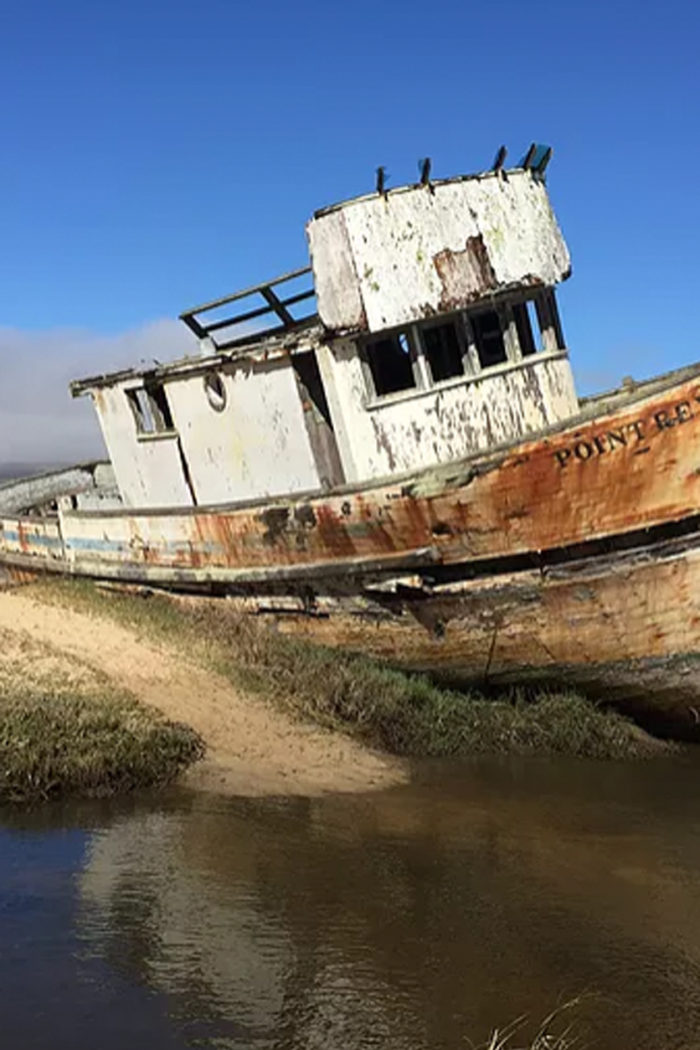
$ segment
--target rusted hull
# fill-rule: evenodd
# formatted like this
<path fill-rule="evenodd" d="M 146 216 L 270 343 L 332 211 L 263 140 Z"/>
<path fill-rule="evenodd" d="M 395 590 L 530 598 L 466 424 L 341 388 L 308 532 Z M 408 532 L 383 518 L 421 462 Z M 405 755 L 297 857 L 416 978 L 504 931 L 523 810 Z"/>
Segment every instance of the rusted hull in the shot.
<path fill-rule="evenodd" d="M 700 740 L 700 539 L 697 546 L 682 542 L 574 562 L 543 573 L 533 570 L 482 578 L 412 594 L 408 587 L 377 602 L 352 605 L 347 598 L 320 604 L 315 615 L 275 608 L 272 601 L 238 599 L 241 608 L 254 609 L 277 623 L 279 629 L 323 644 L 366 653 L 411 670 L 426 671 L 456 685 L 498 686 L 516 682 L 574 686 L 593 696 L 609 701 L 665 731 Z"/>
<path fill-rule="evenodd" d="M 168 511 L 78 511 L 62 506 L 57 518 L 5 518 L 0 521 L 0 563 L 27 571 L 44 570 L 229 595 L 243 607 L 274 617 L 287 629 L 305 633 L 322 642 L 370 652 L 396 663 L 467 681 L 502 682 L 536 678 L 571 683 L 636 703 L 663 703 L 671 724 L 700 725 L 700 686 L 695 668 L 700 636 L 700 366 L 647 385 L 636 394 L 593 406 L 572 424 L 487 457 L 475 458 L 378 485 L 261 504 Z"/>
<path fill-rule="evenodd" d="M 144 574 L 181 570 L 192 579 L 255 583 L 262 576 L 300 579 L 324 569 L 331 575 L 386 560 L 388 571 L 414 562 L 419 551 L 424 561 L 443 567 L 534 554 L 677 522 L 696 514 L 700 508 L 700 371 L 683 381 L 670 384 L 617 408 L 486 457 L 478 457 L 420 473 L 386 484 L 263 504 L 165 511 L 65 512 L 60 519 L 65 558 L 79 569 L 93 558 L 103 565 L 142 567 Z"/>

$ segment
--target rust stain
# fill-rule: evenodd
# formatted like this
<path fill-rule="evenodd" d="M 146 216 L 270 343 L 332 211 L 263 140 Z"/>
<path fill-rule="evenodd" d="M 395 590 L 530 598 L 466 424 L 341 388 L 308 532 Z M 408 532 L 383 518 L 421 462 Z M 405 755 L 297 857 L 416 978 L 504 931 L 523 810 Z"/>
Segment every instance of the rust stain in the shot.
<path fill-rule="evenodd" d="M 496 558 L 556 548 L 676 520 L 700 512 L 700 382 L 693 380 L 598 418 L 513 447 L 511 452 L 416 475 L 412 483 L 394 483 L 289 503 L 206 512 L 157 515 L 124 513 L 116 517 L 80 512 L 82 543 L 95 537 L 95 558 L 101 557 L 100 545 L 117 543 L 111 560 L 177 568 L 241 570 L 328 563 L 342 557 L 373 558 L 430 548 L 442 564 L 456 564 L 471 558 Z M 19 549 L 39 557 L 50 556 L 34 539 L 35 522 L 18 526 Z"/>
<path fill-rule="evenodd" d="M 276 544 L 280 538 L 287 531 L 289 524 L 289 509 L 286 507 L 270 507 L 261 512 L 260 518 L 266 528 L 262 538 L 264 543 L 272 546 Z"/>
<path fill-rule="evenodd" d="M 481 233 L 466 239 L 464 251 L 454 251 L 446 249 L 433 256 L 433 263 L 441 282 L 442 290 L 438 312 L 447 312 L 474 301 L 498 287 L 498 281 Z"/>

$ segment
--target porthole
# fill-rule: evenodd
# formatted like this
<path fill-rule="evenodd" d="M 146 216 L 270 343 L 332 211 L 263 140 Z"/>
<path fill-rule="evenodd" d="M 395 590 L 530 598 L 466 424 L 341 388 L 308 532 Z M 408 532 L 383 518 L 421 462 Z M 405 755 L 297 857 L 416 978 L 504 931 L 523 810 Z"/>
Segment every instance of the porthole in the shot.
<path fill-rule="evenodd" d="M 227 399 L 225 386 L 220 375 L 215 372 L 209 372 L 204 377 L 204 386 L 207 398 L 211 407 L 218 412 L 223 411 L 226 405 Z"/>

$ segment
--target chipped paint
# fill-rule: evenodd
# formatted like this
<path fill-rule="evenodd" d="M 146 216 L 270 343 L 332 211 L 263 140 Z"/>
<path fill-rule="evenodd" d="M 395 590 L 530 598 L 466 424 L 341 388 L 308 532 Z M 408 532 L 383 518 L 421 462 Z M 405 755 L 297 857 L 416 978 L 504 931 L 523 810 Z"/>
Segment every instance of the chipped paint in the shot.
<path fill-rule="evenodd" d="M 224 407 L 215 411 L 208 401 L 202 374 L 177 373 L 163 387 L 173 421 L 173 430 L 143 436 L 138 433 L 125 391 L 134 387 L 133 379 L 93 390 L 94 403 L 124 503 L 129 506 L 178 507 L 238 500 L 320 488 L 320 477 L 304 422 L 303 409 L 289 357 L 268 362 L 239 361 L 221 366 L 218 372 L 224 391 Z"/>
<path fill-rule="evenodd" d="M 489 299 L 497 292 L 523 286 L 552 286 L 570 275 L 570 258 L 548 200 L 545 183 L 529 171 L 510 171 L 505 178 L 496 174 L 466 180 L 447 180 L 431 187 L 406 187 L 382 197 L 375 195 L 346 203 L 313 218 L 307 226 L 320 319 L 332 333 L 376 332 Z"/>
<path fill-rule="evenodd" d="M 323 347 L 319 361 L 328 392 L 346 477 L 355 482 L 447 463 L 513 441 L 573 416 L 578 406 L 569 363 L 564 352 L 534 355 L 516 366 L 491 369 L 477 376 L 465 376 L 426 390 L 411 390 L 377 400 L 368 407 L 366 382 L 358 355 L 341 347 Z"/>
<path fill-rule="evenodd" d="M 162 570 L 160 578 L 203 580 L 304 579 L 311 571 L 340 579 L 349 567 L 361 572 L 379 558 L 397 565 L 428 549 L 435 563 L 454 566 L 560 548 L 679 520 L 696 514 L 700 503 L 700 368 L 693 379 L 631 398 L 608 414 L 579 417 L 573 423 L 497 452 L 386 481 L 331 493 L 254 505 L 155 511 L 60 511 L 61 530 L 69 562 L 81 565 L 90 559 L 97 574 L 106 563 L 130 565 L 147 580 L 151 568 Z"/>
<path fill-rule="evenodd" d="M 171 587 L 228 588 L 254 610 L 275 615 L 273 596 L 299 599 L 286 607 L 281 626 L 303 632 L 324 643 L 358 648 L 409 666 L 438 671 L 467 680 L 505 681 L 531 676 L 619 689 L 629 698 L 636 690 L 659 695 L 673 688 L 679 725 L 700 700 L 699 678 L 692 671 L 700 640 L 700 366 L 610 401 L 595 403 L 571 423 L 492 454 L 408 476 L 399 481 L 352 488 L 325 496 L 218 509 L 151 512 L 61 510 L 58 519 L 6 517 L 0 521 L 0 549 L 4 565 L 24 572 L 40 569 Z M 588 553 L 578 545 L 609 539 Z M 525 557 L 520 567 L 508 560 Z"/>

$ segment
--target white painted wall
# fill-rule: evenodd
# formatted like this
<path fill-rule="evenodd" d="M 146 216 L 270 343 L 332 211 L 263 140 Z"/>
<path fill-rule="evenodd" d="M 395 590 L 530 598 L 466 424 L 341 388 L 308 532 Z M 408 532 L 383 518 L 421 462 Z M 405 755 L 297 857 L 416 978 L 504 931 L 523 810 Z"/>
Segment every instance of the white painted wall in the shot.
<path fill-rule="evenodd" d="M 456 460 L 538 430 L 574 414 L 578 407 L 570 366 L 565 353 L 532 355 L 523 366 L 502 370 L 490 370 L 479 377 L 450 382 L 430 390 L 408 391 L 371 402 L 356 347 L 349 341 L 339 341 L 321 348 L 318 355 L 343 465 L 349 482 L 380 477 Z"/>
<path fill-rule="evenodd" d="M 290 358 L 286 357 L 268 362 L 242 361 L 219 370 L 226 392 L 226 407 L 219 413 L 209 405 L 201 374 L 169 382 L 166 389 L 174 421 L 179 433 L 198 504 L 220 503 L 315 489 L 320 482 L 304 421 L 302 406 Z"/>
<path fill-rule="evenodd" d="M 386 198 L 376 195 L 351 201 L 313 219 L 307 227 L 320 318 L 334 332 L 374 332 L 463 307 L 517 284 L 552 286 L 567 277 L 571 262 L 542 181 L 526 171 L 513 171 L 506 178 L 493 174 L 435 184 L 434 189 L 407 187 L 390 192 Z"/>
<path fill-rule="evenodd" d="M 138 436 L 133 415 L 124 392 L 134 381 L 97 389 L 93 393 L 93 400 L 123 502 L 128 506 L 170 507 L 191 505 L 193 501 L 184 477 L 176 436 Z"/>
<path fill-rule="evenodd" d="M 214 411 L 207 398 L 202 374 L 179 374 L 164 385 L 176 431 L 175 435 L 139 436 L 124 390 L 134 385 L 133 380 L 94 390 L 93 398 L 124 504 L 131 506 L 158 508 L 193 505 L 192 495 L 183 471 L 182 454 L 186 460 L 190 482 L 198 504 L 223 503 L 319 488 L 319 478 L 304 421 L 303 411 L 290 358 L 286 357 L 266 362 L 244 361 L 217 369 L 227 393 L 224 411 Z"/>

